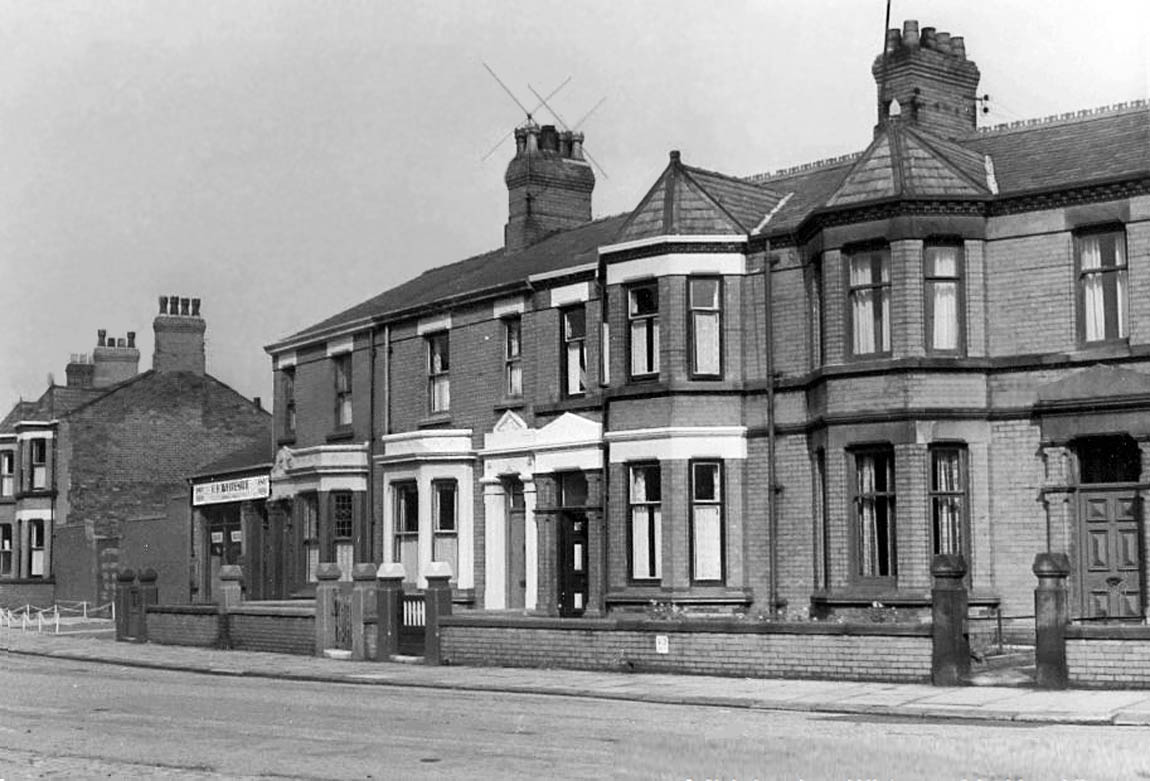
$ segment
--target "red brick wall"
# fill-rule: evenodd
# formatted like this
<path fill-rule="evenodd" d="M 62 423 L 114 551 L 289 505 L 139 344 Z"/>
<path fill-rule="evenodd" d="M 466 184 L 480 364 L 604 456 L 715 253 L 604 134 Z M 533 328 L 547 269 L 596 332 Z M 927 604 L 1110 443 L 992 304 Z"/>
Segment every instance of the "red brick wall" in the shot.
<path fill-rule="evenodd" d="M 5 580 L 0 582 L 0 607 L 11 609 L 21 608 L 27 605 L 35 607 L 49 607 L 56 602 L 55 583 L 51 580 Z"/>
<path fill-rule="evenodd" d="M 215 606 L 178 607 L 154 606 L 147 609 L 146 620 L 148 641 L 156 644 L 214 647 L 219 644 L 219 630 L 220 616 Z"/>
<path fill-rule="evenodd" d="M 1142 626 L 1105 626 L 1075 627 L 1067 627 L 1066 650 L 1067 667 L 1071 686 L 1086 688 L 1150 688 L 1150 628 Z"/>
<path fill-rule="evenodd" d="M 231 610 L 228 617 L 230 645 L 234 650 L 262 651 L 303 655 L 315 655 L 315 624 L 314 609 L 302 608 L 267 608 L 241 607 Z"/>

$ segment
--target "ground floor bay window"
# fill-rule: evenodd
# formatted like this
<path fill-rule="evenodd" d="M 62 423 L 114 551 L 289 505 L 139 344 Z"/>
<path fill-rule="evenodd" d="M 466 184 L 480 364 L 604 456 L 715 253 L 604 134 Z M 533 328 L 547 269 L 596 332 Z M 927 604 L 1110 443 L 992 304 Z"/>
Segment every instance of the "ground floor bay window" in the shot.
<path fill-rule="evenodd" d="M 631 580 L 636 581 L 658 581 L 662 576 L 661 558 L 662 538 L 661 472 L 659 464 L 644 464 L 630 466 L 630 527 L 631 553 L 630 558 Z"/>
<path fill-rule="evenodd" d="M 857 450 L 852 453 L 854 465 L 853 500 L 853 520 L 855 531 L 855 573 L 860 582 L 893 582 L 897 572 L 896 559 L 894 453 L 891 447 Z"/>

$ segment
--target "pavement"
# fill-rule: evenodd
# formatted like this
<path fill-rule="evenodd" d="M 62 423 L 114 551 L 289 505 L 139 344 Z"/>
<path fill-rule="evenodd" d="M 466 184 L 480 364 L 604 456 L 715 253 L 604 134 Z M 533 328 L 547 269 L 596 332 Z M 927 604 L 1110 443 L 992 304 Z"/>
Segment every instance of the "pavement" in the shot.
<path fill-rule="evenodd" d="M 223 676 L 237 676 L 330 683 L 561 696 L 669 704 L 907 718 L 1071 724 L 1150 726 L 1150 690 L 1083 690 L 1045 691 L 1016 686 L 935 687 L 921 684 L 783 679 L 760 679 L 548 669 L 443 666 L 397 663 L 360 662 L 262 652 L 232 651 L 180 646 L 115 642 L 109 629 L 55 635 L 0 628 L 0 650 L 6 653 Z"/>

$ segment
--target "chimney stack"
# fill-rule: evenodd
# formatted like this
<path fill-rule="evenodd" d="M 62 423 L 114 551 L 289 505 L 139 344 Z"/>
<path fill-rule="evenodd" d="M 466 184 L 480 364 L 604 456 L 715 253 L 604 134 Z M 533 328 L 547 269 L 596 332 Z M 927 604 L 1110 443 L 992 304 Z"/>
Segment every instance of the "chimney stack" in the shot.
<path fill-rule="evenodd" d="M 884 52 L 875 59 L 872 70 L 878 89 L 878 121 L 876 133 L 895 116 L 891 111 L 892 104 L 900 107 L 899 121 L 916 126 L 945 138 L 953 139 L 973 133 L 977 128 L 977 89 L 981 74 L 975 63 L 967 59 L 964 38 L 929 27 L 919 28 L 917 20 L 906 20 L 901 31 L 895 28 L 888 30 Z"/>
<path fill-rule="evenodd" d="M 159 312 L 153 323 L 155 338 L 153 369 L 156 373 L 185 372 L 201 375 L 205 374 L 205 357 L 204 338 L 206 323 L 200 315 L 200 299 L 182 298 L 178 296 L 159 296 Z"/>
<path fill-rule="evenodd" d="M 506 171 L 505 180 L 509 194 L 509 218 L 505 228 L 505 251 L 512 254 L 533 244 L 552 232 L 573 228 L 591 221 L 591 197 L 595 182 L 594 174 L 582 153 L 583 133 L 559 130 L 552 125 L 539 126 L 531 120 L 515 130 L 516 152 Z"/>
<path fill-rule="evenodd" d="M 76 386 L 102 388 L 111 386 L 132 378 L 138 374 L 140 354 L 134 343 L 134 336 L 131 332 L 128 341 L 122 338 L 108 337 L 106 329 L 98 329 L 97 345 L 91 356 L 91 365 L 86 368 L 78 366 L 74 372 L 72 363 L 67 367 L 68 385 L 72 387 L 74 374 L 77 381 L 89 384 Z"/>
<path fill-rule="evenodd" d="M 72 354 L 66 369 L 66 383 L 69 388 L 93 388 L 95 367 L 90 357 L 86 354 Z"/>

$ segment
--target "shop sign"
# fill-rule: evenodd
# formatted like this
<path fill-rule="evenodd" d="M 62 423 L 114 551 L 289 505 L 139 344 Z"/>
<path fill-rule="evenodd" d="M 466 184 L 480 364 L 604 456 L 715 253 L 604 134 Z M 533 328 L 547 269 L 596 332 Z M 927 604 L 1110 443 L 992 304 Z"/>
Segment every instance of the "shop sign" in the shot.
<path fill-rule="evenodd" d="M 193 505 L 197 506 L 266 498 L 270 492 L 270 480 L 268 475 L 258 476 L 197 484 L 193 485 Z"/>

